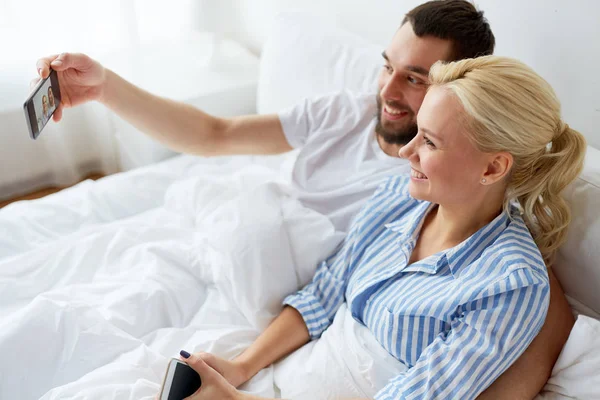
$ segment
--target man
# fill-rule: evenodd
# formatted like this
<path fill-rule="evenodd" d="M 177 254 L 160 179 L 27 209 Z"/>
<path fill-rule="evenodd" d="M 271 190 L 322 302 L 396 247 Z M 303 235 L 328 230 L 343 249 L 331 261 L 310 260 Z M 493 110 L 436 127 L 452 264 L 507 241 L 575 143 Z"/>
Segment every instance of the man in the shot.
<path fill-rule="evenodd" d="M 52 87 L 48 87 L 48 94 L 49 104 L 50 110 L 53 110 L 55 106 L 55 101 L 54 99 Z"/>
<path fill-rule="evenodd" d="M 207 156 L 239 154 L 275 154 L 301 148 L 293 172 L 292 182 L 299 198 L 304 205 L 328 216 L 338 231 L 345 233 L 351 219 L 385 176 L 408 172 L 407 162 L 398 158 L 398 151 L 417 133 L 416 116 L 427 89 L 429 67 L 438 60 L 449 61 L 493 53 L 495 40 L 486 20 L 469 2 L 463 0 L 430 1 L 410 11 L 383 54 L 384 64 L 380 75 L 378 95 L 355 95 L 345 92 L 304 102 L 277 115 L 253 115 L 227 119 L 211 116 L 191 106 L 158 97 L 139 89 L 85 55 L 64 53 L 40 59 L 37 65 L 41 77 L 48 76 L 50 66 L 57 71 L 63 100 L 54 115 L 54 121 L 60 121 L 63 107 L 71 107 L 93 100 L 99 101 L 138 128 L 176 151 Z M 551 304 L 544 328 L 522 357 L 479 397 L 486 398 L 526 399 L 534 397 L 545 383 L 573 324 L 573 319 L 559 284 L 551 273 Z"/>

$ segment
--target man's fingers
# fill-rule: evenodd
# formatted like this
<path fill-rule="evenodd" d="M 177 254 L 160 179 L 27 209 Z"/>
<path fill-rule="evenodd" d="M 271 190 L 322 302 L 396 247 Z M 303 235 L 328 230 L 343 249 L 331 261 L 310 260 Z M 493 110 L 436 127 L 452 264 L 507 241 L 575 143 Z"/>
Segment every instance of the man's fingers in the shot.
<path fill-rule="evenodd" d="M 80 71 L 87 71 L 94 67 L 95 63 L 91 58 L 84 54 L 80 53 L 62 53 L 50 63 L 50 67 L 58 71 L 62 71 L 69 68 L 73 68 Z"/>
<path fill-rule="evenodd" d="M 71 66 L 73 59 L 73 55 L 69 53 L 61 53 L 55 59 L 50 62 L 50 67 L 51 67 L 57 71 L 61 71 L 71 67 Z"/>
<path fill-rule="evenodd" d="M 50 68 L 55 69 L 53 70 L 62 71 L 72 66 L 74 57 L 76 59 L 82 55 L 77 54 L 67 53 L 59 53 L 61 54 L 56 54 L 46 57 L 40 58 L 36 63 L 36 67 L 39 75 L 43 78 L 47 78 L 50 72 Z"/>
<path fill-rule="evenodd" d="M 48 77 L 49 73 L 50 63 L 56 59 L 59 55 L 55 54 L 50 56 L 41 58 L 36 62 L 36 68 L 38 72 L 38 75 L 42 78 L 44 78 Z"/>
<path fill-rule="evenodd" d="M 53 120 L 54 122 L 58 122 L 60 121 L 62 117 L 62 113 L 63 109 L 62 104 L 58 106 L 53 115 Z"/>

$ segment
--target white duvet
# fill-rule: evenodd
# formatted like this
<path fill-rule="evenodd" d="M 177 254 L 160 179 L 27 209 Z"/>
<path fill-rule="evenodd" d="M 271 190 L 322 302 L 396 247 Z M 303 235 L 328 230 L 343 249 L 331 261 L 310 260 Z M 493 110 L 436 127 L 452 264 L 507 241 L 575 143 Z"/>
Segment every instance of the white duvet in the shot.
<path fill-rule="evenodd" d="M 39 201 L 14 204 L 0 211 L 0 355 L 0 399 L 61 399 L 65 398 L 110 399 L 152 398 L 157 392 L 169 357 L 176 356 L 180 349 L 210 351 L 225 357 L 234 356 L 248 346 L 280 310 L 282 298 L 310 280 L 318 261 L 332 251 L 340 239 L 327 218 L 303 207 L 287 193 L 279 170 L 251 163 L 245 158 L 202 163 L 191 157 L 181 157 L 157 167 L 83 184 Z M 267 368 L 242 388 L 247 391 L 264 396 L 278 397 L 278 391 L 300 393 L 302 386 L 316 393 L 327 393 L 322 377 L 308 373 L 298 389 L 288 375 L 296 369 L 289 359 L 279 365 L 277 386 L 273 368 Z M 331 363 L 338 348 L 328 350 L 324 339 L 312 357 Z M 339 393 L 349 390 L 368 390 L 369 386 L 350 378 L 350 383 L 339 387 Z M 330 335 L 345 336 L 343 311 Z M 363 367 L 367 379 L 374 363 L 367 358 Z M 340 382 L 346 381 L 343 360 L 339 359 Z M 362 342 L 349 342 L 358 353 Z M 349 317 L 345 325 L 356 323 Z"/>
<path fill-rule="evenodd" d="M 16 203 L 0 211 L 0 399 L 150 399 L 158 392 L 168 359 L 182 350 L 212 352 L 223 357 L 233 357 L 247 347 L 278 313 L 282 299 L 310 280 L 318 261 L 328 255 L 341 239 L 327 218 L 298 204 L 282 183 L 293 155 L 276 158 L 255 159 L 247 157 L 206 160 L 184 156 L 150 167 L 83 184 L 37 201 Z M 344 397 L 372 397 L 388 380 L 405 368 L 379 345 L 367 329 L 352 319 L 344 306 L 321 339 L 308 344 L 279 363 L 262 371 L 241 389 L 258 395 L 299 399 L 320 399 Z"/>

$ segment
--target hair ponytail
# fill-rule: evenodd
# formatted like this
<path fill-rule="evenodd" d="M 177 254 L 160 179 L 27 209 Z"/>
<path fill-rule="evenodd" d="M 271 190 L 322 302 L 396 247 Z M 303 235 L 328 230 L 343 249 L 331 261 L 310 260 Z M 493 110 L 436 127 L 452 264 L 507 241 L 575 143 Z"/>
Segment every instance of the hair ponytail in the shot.
<path fill-rule="evenodd" d="M 508 196 L 515 198 L 523 209 L 523 217 L 546 263 L 550 265 L 558 248 L 566 239 L 567 227 L 571 220 L 571 215 L 569 207 L 561 195 L 562 191 L 578 176 L 582 169 L 586 143 L 582 134 L 561 123 L 562 129 L 551 142 L 549 149 L 544 151 L 535 162 L 529 179 L 513 180 L 509 186 L 510 192 Z"/>

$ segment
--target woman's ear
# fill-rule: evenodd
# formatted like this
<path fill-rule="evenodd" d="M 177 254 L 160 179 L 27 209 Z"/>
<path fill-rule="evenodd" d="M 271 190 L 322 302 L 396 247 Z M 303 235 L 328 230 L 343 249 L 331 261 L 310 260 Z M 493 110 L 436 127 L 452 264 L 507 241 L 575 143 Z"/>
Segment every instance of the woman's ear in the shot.
<path fill-rule="evenodd" d="M 494 183 L 502 179 L 509 174 L 513 164 L 513 158 L 511 154 L 507 152 L 500 152 L 498 153 L 490 154 L 489 162 L 485 171 L 481 179 L 485 184 L 489 184 Z"/>

